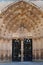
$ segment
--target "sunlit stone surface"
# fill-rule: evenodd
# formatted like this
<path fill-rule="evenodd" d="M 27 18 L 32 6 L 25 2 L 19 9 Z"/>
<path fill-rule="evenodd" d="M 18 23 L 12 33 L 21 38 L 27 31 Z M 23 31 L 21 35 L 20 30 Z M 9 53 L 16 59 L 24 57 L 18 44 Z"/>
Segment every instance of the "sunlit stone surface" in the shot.
<path fill-rule="evenodd" d="M 14 3 L 10 5 L 4 9 L 2 11 L 0 15 L 0 61 L 3 61 L 1 60 L 6 61 L 4 60 L 9 61 L 13 60 L 12 59 L 12 39 L 18 38 L 22 39 L 23 38 L 27 38 L 25 37 L 30 38 L 31 36 L 32 42 L 32 49 L 33 47 L 32 51 L 33 55 L 33 60 L 37 60 L 41 61 L 42 60 L 43 62 L 43 13 L 38 7 L 31 3 L 30 2 L 28 3 L 24 1 L 19 1 L 21 2 Z"/>

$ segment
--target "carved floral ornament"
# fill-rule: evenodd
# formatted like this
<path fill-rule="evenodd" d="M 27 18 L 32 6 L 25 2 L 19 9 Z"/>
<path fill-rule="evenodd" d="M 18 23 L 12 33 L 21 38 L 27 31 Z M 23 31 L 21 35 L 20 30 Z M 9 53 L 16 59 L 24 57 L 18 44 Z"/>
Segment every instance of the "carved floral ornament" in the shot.
<path fill-rule="evenodd" d="M 16 34 L 21 34 L 22 36 L 22 33 L 26 33 L 24 34 L 30 33 L 28 34 L 31 35 L 29 34 L 37 36 L 39 33 L 39 35 L 42 34 L 43 30 L 43 13 L 38 7 L 31 3 L 23 2 L 25 1 L 21 1 L 16 3 L 11 4 L 3 10 L 1 14 L 0 15 L 0 24 L 1 22 L 0 29 L 0 36 L 5 37 L 10 37 L 11 36 L 12 37 L 16 35 L 14 34 L 18 35 Z M 27 31 L 27 32 L 26 32 L 26 31 Z"/>

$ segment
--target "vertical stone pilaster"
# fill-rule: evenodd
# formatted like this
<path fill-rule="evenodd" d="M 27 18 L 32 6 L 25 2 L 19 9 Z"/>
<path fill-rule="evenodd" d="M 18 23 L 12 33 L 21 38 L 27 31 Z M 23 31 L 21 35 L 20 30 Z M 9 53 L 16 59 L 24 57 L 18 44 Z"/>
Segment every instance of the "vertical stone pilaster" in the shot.
<path fill-rule="evenodd" d="M 23 62 L 23 39 L 21 42 L 21 62 Z"/>

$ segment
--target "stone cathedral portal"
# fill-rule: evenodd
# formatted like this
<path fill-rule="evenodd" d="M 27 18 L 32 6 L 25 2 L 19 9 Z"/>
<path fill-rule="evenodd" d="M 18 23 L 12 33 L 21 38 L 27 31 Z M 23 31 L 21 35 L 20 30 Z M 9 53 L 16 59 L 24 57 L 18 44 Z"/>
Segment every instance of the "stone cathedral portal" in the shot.
<path fill-rule="evenodd" d="M 18 62 L 33 61 L 43 61 L 43 12 L 40 10 L 42 9 L 40 9 L 31 2 L 20 1 L 18 2 L 14 3 L 16 2 L 9 4 L 9 6 L 8 6 L 1 11 L 0 18 L 0 62 L 12 62 L 10 61 Z"/>

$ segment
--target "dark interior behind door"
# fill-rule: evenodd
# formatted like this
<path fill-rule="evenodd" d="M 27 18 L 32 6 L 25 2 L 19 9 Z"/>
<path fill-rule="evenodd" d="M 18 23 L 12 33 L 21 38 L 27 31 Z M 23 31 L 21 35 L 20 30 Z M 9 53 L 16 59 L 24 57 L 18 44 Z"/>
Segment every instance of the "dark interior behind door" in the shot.
<path fill-rule="evenodd" d="M 12 42 L 12 61 L 21 61 L 21 42 L 18 38 L 18 40 L 14 39 Z"/>
<path fill-rule="evenodd" d="M 21 51 L 22 47 L 21 43 L 22 45 L 21 41 L 23 40 L 17 39 L 18 40 L 15 39 L 13 40 L 12 41 L 12 61 L 16 61 L 19 62 L 17 61 L 21 62 L 21 59 L 22 57 L 21 54 L 22 56 Z M 32 39 L 26 39 L 26 37 L 23 41 L 23 51 L 22 49 L 23 53 L 23 61 L 32 61 Z"/>
<path fill-rule="evenodd" d="M 24 61 L 32 61 L 32 39 L 24 39 Z"/>

